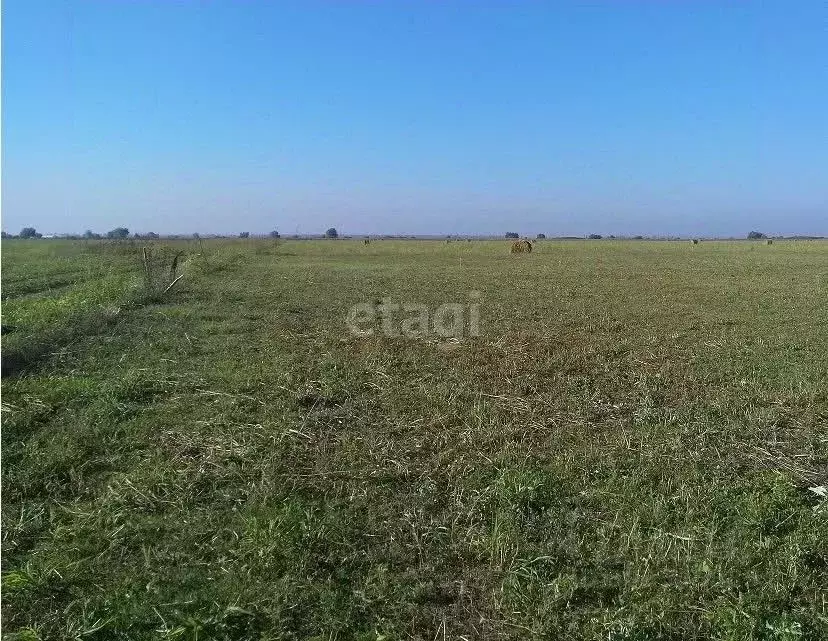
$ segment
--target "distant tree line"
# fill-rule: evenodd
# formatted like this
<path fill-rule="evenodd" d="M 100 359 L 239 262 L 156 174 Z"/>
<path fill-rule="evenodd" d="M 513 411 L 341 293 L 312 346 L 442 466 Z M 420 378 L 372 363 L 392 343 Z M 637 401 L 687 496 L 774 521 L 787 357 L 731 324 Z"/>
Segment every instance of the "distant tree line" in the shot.
<path fill-rule="evenodd" d="M 59 236 L 68 239 L 101 239 L 122 240 L 130 237 L 129 229 L 125 227 L 117 227 L 103 234 L 87 230 L 80 236 L 68 234 Z M 44 236 L 33 227 L 24 227 L 16 237 L 2 230 L 2 238 L 38 239 Z M 143 233 L 135 232 L 132 237 L 136 239 L 160 239 L 160 234 L 151 231 Z M 770 237 L 763 232 L 752 230 L 747 235 L 747 239 L 752 240 L 770 239 Z M 335 239 L 341 237 L 336 228 L 332 227 L 326 230 L 323 235 L 324 238 Z M 167 235 L 166 238 L 175 239 L 190 237 L 197 240 L 200 236 L 197 232 L 190 235 Z M 510 231 L 505 233 L 505 238 L 516 240 L 521 238 L 520 233 Z M 276 229 L 266 235 L 274 239 L 281 239 L 281 234 Z M 591 240 L 599 240 L 605 237 L 600 234 L 592 233 L 585 237 Z M 818 239 L 822 236 L 791 236 L 790 239 Z M 238 238 L 250 238 L 250 232 L 246 231 L 239 233 Z M 539 240 L 548 238 L 545 233 L 538 233 L 535 238 Z M 405 236 L 382 235 L 378 238 L 400 238 Z M 628 238 L 636 240 L 646 239 L 641 235 L 636 235 Z M 567 236 L 559 237 L 559 239 L 575 239 L 579 237 Z M 680 236 L 662 238 L 669 240 L 679 240 Z M 294 234 L 291 238 L 300 238 L 300 234 Z M 616 235 L 609 235 L 608 239 L 615 239 Z M 210 237 L 223 237 L 219 233 Z M 448 240 L 453 237 L 447 235 Z"/>

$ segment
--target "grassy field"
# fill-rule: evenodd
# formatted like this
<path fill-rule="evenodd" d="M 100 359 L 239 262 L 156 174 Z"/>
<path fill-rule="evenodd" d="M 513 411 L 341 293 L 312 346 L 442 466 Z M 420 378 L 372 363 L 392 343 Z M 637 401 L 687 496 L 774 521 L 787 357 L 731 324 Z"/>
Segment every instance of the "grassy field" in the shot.
<path fill-rule="evenodd" d="M 541 241 L 530 255 L 509 255 L 508 242 L 211 240 L 156 243 L 153 251 L 164 260 L 183 250 L 183 279 L 165 296 L 145 291 L 138 244 L 41 240 L 2 242 L 3 349 L 2 504 L 3 633 L 10 639 L 355 639 L 375 641 L 401 639 L 828 639 L 828 500 L 819 494 L 828 481 L 828 243 Z M 354 334 L 347 323 L 353 304 L 420 303 L 432 318 L 443 303 L 479 308 L 479 336 L 391 336 L 379 320 Z"/>

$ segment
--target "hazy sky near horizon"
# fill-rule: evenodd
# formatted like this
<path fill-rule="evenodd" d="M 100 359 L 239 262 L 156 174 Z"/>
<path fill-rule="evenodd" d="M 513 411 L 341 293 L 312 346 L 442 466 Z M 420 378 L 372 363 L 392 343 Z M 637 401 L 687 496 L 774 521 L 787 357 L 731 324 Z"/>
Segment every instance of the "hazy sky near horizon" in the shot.
<path fill-rule="evenodd" d="M 5 0 L 2 5 L 2 228 L 14 234 L 29 224 L 44 233 L 103 231 L 119 226 L 163 233 L 320 232 L 333 225 L 342 233 L 464 234 L 479 233 L 746 235 L 752 228 L 772 234 L 828 234 L 828 4 L 823 0 L 522 2 L 350 2 Z"/>

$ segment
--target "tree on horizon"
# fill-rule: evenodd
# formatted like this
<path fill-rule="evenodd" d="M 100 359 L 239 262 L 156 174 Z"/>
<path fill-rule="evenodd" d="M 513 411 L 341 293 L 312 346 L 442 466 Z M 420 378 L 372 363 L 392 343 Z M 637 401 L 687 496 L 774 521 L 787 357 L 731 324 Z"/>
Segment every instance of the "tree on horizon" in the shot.
<path fill-rule="evenodd" d="M 119 227 L 114 229 L 107 232 L 107 238 L 116 239 L 124 239 L 129 236 L 129 232 L 128 228 L 124 227 Z"/>
<path fill-rule="evenodd" d="M 26 227 L 21 230 L 19 237 L 26 239 L 32 238 L 41 238 L 42 234 L 38 233 L 34 227 Z"/>

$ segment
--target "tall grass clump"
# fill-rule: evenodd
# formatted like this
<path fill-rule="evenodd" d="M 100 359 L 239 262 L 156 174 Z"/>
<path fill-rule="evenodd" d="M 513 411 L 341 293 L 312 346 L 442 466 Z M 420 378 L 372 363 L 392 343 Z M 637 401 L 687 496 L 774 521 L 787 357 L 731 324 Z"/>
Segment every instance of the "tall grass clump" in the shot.
<path fill-rule="evenodd" d="M 148 246 L 141 249 L 141 263 L 143 275 L 143 285 L 142 294 L 146 302 L 157 302 L 174 287 L 183 276 L 182 268 L 184 252 L 166 246 L 156 247 Z"/>

